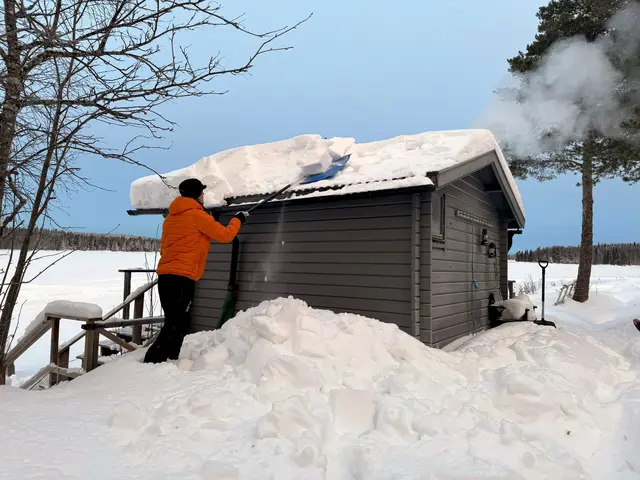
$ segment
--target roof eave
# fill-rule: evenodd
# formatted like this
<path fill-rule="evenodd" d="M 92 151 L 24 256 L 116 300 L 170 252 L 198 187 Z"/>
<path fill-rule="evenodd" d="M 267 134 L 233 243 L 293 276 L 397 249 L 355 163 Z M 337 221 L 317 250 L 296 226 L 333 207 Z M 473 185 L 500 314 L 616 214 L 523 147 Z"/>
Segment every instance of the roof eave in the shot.
<path fill-rule="evenodd" d="M 289 203 L 304 203 L 315 202 L 325 200 L 337 200 L 347 198 L 360 198 L 378 195 L 383 195 L 403 193 L 413 193 L 421 191 L 427 192 L 436 189 L 433 184 L 421 185 L 364 191 L 334 195 L 312 196 L 314 195 L 289 198 L 274 198 L 272 202 L 286 201 Z M 269 196 L 265 195 L 247 202 L 241 201 L 237 203 L 232 202 L 243 197 L 234 197 L 227 199 L 228 204 L 215 207 L 204 207 L 208 211 L 223 211 L 241 208 L 248 208 L 260 202 L 260 200 Z M 156 215 L 168 215 L 168 209 L 164 208 L 148 208 L 146 209 L 133 209 L 127 210 L 127 214 L 131 216 Z"/>
<path fill-rule="evenodd" d="M 453 165 L 437 172 L 433 172 L 429 174 L 435 180 L 436 188 L 440 188 L 462 178 L 470 175 L 488 166 L 491 166 L 509 205 L 512 215 L 518 226 L 518 228 L 523 229 L 525 225 L 525 218 L 524 213 L 519 206 L 514 193 L 507 180 L 502 165 L 499 160 L 496 152 L 494 150 L 480 155 L 468 161 Z"/>

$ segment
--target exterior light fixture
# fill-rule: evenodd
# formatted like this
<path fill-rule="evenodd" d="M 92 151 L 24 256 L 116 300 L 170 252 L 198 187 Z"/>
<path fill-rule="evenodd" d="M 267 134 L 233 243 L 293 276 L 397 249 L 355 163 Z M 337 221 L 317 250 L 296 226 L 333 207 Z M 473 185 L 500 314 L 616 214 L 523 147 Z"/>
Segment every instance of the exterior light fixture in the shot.
<path fill-rule="evenodd" d="M 488 242 L 488 235 L 487 230 L 488 229 L 484 228 L 482 230 L 482 235 L 480 244 L 482 245 L 486 245 Z"/>

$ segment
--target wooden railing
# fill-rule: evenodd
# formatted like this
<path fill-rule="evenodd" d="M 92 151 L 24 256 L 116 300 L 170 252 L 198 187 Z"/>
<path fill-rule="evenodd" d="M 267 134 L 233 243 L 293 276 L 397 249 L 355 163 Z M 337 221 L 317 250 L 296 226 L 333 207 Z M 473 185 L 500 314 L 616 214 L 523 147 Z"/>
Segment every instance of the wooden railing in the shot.
<path fill-rule="evenodd" d="M 154 316 L 144 317 L 144 296 L 158 284 L 156 279 L 131 293 L 131 272 L 149 273 L 149 270 L 121 270 L 125 275 L 125 284 L 122 302 L 100 318 L 92 318 L 69 315 L 64 317 L 46 314 L 40 324 L 36 325 L 26 334 L 5 354 L 0 367 L 0 386 L 5 383 L 6 375 L 14 372 L 14 362 L 51 329 L 50 362 L 22 384 L 21 388 L 32 389 L 49 375 L 49 387 L 59 383 L 62 377 L 70 379 L 91 371 L 99 366 L 99 340 L 100 334 L 128 351 L 147 346 L 156 339 L 158 331 L 142 344 L 142 326 L 164 323 L 164 316 Z M 82 321 L 82 331 L 62 344 L 59 343 L 60 320 Z M 70 348 L 84 338 L 84 350 L 81 369 L 69 369 Z M 128 342 L 109 329 L 123 326 L 132 326 L 132 341 Z M 129 318 L 131 303 L 134 304 L 133 318 Z M 122 311 L 122 318 L 114 317 Z"/>
<path fill-rule="evenodd" d="M 574 280 L 566 284 L 563 284 L 558 292 L 558 296 L 556 301 L 554 305 L 559 305 L 565 303 L 566 298 L 572 298 L 575 289 L 576 281 Z"/>

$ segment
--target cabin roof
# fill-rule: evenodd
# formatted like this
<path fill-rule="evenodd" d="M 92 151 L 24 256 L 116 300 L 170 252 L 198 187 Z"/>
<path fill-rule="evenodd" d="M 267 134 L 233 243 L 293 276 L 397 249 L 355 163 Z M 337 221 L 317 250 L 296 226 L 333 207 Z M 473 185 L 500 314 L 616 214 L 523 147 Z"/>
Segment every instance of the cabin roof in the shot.
<path fill-rule="evenodd" d="M 349 138 L 324 139 L 317 135 L 304 135 L 282 141 L 227 150 L 202 159 L 191 165 L 161 176 L 156 175 L 143 177 L 131 183 L 130 197 L 133 208 L 129 214 L 160 213 L 167 209 L 172 200 L 178 195 L 177 186 L 184 178 L 197 177 L 208 187 L 205 191 L 205 208 L 212 209 L 241 203 L 240 198 L 250 203 L 275 192 L 299 177 L 302 166 L 322 158 L 330 160 L 350 155 L 347 166 L 332 178 L 308 184 L 293 186 L 282 200 L 311 199 L 315 197 L 328 197 L 420 187 L 437 188 L 488 166 L 493 169 L 519 227 L 524 227 L 524 209 L 518 188 L 493 134 L 486 130 L 469 129 L 431 132 L 400 136 L 385 140 L 360 144 Z"/>

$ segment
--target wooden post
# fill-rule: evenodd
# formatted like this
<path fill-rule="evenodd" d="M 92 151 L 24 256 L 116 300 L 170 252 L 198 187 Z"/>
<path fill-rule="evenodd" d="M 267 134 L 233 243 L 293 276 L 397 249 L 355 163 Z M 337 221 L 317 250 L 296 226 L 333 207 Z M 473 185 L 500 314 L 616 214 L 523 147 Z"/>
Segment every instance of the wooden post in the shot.
<path fill-rule="evenodd" d="M 98 367 L 99 336 L 98 330 L 87 330 L 85 337 L 85 348 L 83 362 L 83 367 L 86 373 Z M 86 321 L 88 325 L 91 325 L 102 319 L 90 319 Z"/>
<path fill-rule="evenodd" d="M 144 293 L 134 300 L 134 314 L 133 318 L 143 318 L 144 314 Z M 138 345 L 142 345 L 142 325 L 134 325 L 132 328 L 132 343 Z"/>
<path fill-rule="evenodd" d="M 6 383 L 6 377 L 10 377 L 15 374 L 15 367 L 14 363 L 10 363 L 7 367 L 1 363 L 0 364 L 0 386 L 5 385 Z"/>
<path fill-rule="evenodd" d="M 53 317 L 49 317 L 49 321 L 51 322 L 51 331 L 50 354 L 50 363 L 58 365 L 59 341 L 60 318 Z M 55 373 L 51 373 L 49 377 L 49 385 L 50 387 L 58 383 L 59 379 L 58 375 Z"/>
<path fill-rule="evenodd" d="M 59 366 L 63 368 L 69 368 L 70 353 L 70 349 L 66 349 L 59 353 L 58 360 L 58 366 Z"/>
<path fill-rule="evenodd" d="M 130 295 L 131 291 L 131 285 L 132 271 L 124 271 L 124 282 L 123 297 L 123 301 Z M 130 305 L 125 305 L 122 311 L 122 319 L 128 319 L 130 314 Z"/>

